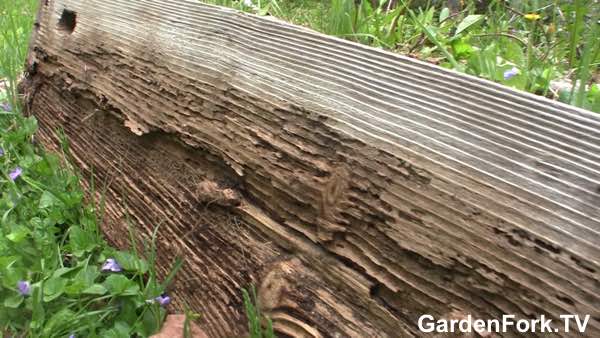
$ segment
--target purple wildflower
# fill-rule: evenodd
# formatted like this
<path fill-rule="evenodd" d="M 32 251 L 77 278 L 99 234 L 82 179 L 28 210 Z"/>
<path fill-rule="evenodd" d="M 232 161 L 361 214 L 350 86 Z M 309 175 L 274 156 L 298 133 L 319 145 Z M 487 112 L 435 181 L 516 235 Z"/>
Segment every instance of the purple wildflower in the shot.
<path fill-rule="evenodd" d="M 508 80 L 513 77 L 519 74 L 519 70 L 515 67 L 512 68 L 504 72 L 504 80 Z"/>
<path fill-rule="evenodd" d="M 171 302 L 171 298 L 167 295 L 165 294 L 163 294 L 153 299 L 161 305 L 159 306 L 166 306 Z"/>
<path fill-rule="evenodd" d="M 75 334 L 71 334 L 68 338 L 75 338 L 76 337 Z"/>
<path fill-rule="evenodd" d="M 22 169 L 20 167 L 16 167 L 14 170 L 9 173 L 9 176 L 12 181 L 14 181 L 19 177 L 20 177 L 22 173 Z"/>
<path fill-rule="evenodd" d="M 1 147 L 0 150 L 0 157 L 4 156 L 4 151 Z"/>
<path fill-rule="evenodd" d="M 18 282 L 17 285 L 18 290 L 21 295 L 26 296 L 30 295 L 31 291 L 31 287 L 29 282 L 21 280 L 21 281 Z"/>
<path fill-rule="evenodd" d="M 121 272 L 122 270 L 121 266 L 118 263 L 114 258 L 108 258 L 103 265 L 101 269 L 102 271 Z"/>
<path fill-rule="evenodd" d="M 12 108 L 9 103 L 3 103 L 1 104 L 0 105 L 0 109 L 1 109 L 7 112 L 11 112 L 12 110 Z"/>

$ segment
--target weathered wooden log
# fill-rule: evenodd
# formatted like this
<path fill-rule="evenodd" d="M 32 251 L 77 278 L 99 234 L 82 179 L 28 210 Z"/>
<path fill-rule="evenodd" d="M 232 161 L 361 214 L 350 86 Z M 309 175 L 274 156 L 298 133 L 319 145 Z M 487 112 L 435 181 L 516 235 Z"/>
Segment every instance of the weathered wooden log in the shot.
<path fill-rule="evenodd" d="M 423 314 L 446 318 L 470 314 L 477 318 L 500 318 L 502 314 L 515 314 L 519 319 L 544 315 L 557 320 L 561 314 L 591 315 L 585 335 L 600 337 L 600 118 L 595 114 L 405 57 L 323 35 L 285 23 L 191 1 L 159 0 L 48 0 L 42 3 L 31 51 L 24 89 L 28 110 L 40 119 L 39 140 L 50 149 L 58 147 L 60 128 L 69 138 L 74 158 L 85 177 L 107 183 L 104 231 L 116 245 L 127 245 L 125 210 L 129 213 L 140 237 L 146 239 L 159 223 L 159 268 L 164 274 L 174 256 L 181 253 L 187 260 L 172 289 L 180 307 L 184 301 L 202 314 L 202 326 L 212 338 L 244 334 L 245 327 L 240 288 L 256 283 L 263 308 L 274 320 L 278 334 L 299 337 L 418 337 L 417 319 Z M 557 336 L 570 336 L 556 320 Z"/>

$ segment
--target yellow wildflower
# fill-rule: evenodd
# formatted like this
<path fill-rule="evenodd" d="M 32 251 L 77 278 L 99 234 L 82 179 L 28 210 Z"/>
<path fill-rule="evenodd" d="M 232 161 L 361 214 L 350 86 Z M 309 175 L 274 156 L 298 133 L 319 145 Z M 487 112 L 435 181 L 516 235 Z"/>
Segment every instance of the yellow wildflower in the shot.
<path fill-rule="evenodd" d="M 540 19 L 540 15 L 534 13 L 524 14 L 524 18 L 528 20 L 535 21 L 539 19 Z"/>

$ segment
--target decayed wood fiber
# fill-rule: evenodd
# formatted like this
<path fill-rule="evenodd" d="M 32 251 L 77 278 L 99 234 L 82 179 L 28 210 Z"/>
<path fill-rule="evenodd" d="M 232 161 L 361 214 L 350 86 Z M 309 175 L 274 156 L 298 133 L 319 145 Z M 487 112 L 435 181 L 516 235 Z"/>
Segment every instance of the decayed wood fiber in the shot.
<path fill-rule="evenodd" d="M 600 336 L 600 233 L 600 119 L 591 113 L 399 56 L 329 37 L 280 22 L 187 1 L 95 0 L 85 1 L 49 0 L 41 9 L 29 59 L 29 75 L 24 86 L 29 110 L 40 119 L 39 141 L 51 149 L 58 145 L 57 127 L 63 129 L 70 140 L 75 159 L 86 177 L 94 176 L 96 182 L 108 182 L 105 232 L 117 245 L 126 245 L 124 209 L 129 213 L 140 237 L 147 237 L 159 223 L 160 263 L 163 274 L 173 256 L 181 253 L 187 261 L 172 290 L 181 307 L 183 299 L 202 315 L 203 327 L 212 338 L 238 335 L 246 331 L 240 289 L 255 282 L 265 311 L 273 317 L 279 334 L 321 337 L 418 337 L 417 318 L 426 312 L 440 318 L 470 313 L 477 318 L 498 318 L 504 313 L 525 317 L 567 314 L 591 314 L 587 336 Z M 74 28 L 59 23 L 65 9 L 76 16 Z"/>

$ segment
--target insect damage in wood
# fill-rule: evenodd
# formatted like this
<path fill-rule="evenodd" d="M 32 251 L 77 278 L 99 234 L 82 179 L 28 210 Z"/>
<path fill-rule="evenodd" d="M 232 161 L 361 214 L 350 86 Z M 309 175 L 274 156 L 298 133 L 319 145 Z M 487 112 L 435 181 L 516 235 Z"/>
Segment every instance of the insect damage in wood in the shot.
<path fill-rule="evenodd" d="M 585 112 L 398 56 L 328 37 L 298 27 L 193 2 L 170 1 L 51 1 L 40 9 L 39 24 L 28 58 L 28 77 L 22 85 L 28 111 L 40 119 L 39 141 L 49 149 L 59 150 L 59 127 L 68 135 L 76 164 L 97 182 L 111 182 L 106 194 L 107 212 L 103 230 L 114 244 L 125 246 L 124 200 L 139 236 L 147 239 L 159 222 L 159 272 L 164 275 L 175 254 L 187 259 L 173 286 L 174 309 L 182 307 L 181 298 L 202 315 L 201 326 L 211 338 L 244 334 L 246 328 L 240 290 L 255 282 L 262 304 L 280 334 L 302 337 L 420 337 L 416 324 L 419 315 L 429 313 L 440 318 L 461 317 L 497 318 L 507 312 L 524 319 L 540 313 L 555 318 L 564 313 L 592 314 L 587 332 L 593 337 L 600 332 L 599 213 L 594 203 L 600 196 L 600 118 Z"/>
<path fill-rule="evenodd" d="M 72 34 L 74 31 L 76 27 L 77 23 L 77 13 L 73 11 L 67 9 L 63 9 L 62 13 L 58 22 L 57 26 L 59 30 L 67 34 Z"/>
<path fill-rule="evenodd" d="M 317 222 L 317 235 L 320 241 L 326 242 L 333 240 L 335 234 L 343 234 L 345 230 L 344 226 L 340 224 L 340 208 L 343 208 L 345 194 L 349 187 L 349 182 L 350 176 L 347 170 L 342 167 L 337 167 L 331 174 L 323 186 L 321 193 L 319 208 L 319 214 Z"/>
<path fill-rule="evenodd" d="M 202 203 L 207 205 L 214 204 L 226 207 L 233 207 L 241 205 L 240 197 L 239 193 L 231 188 L 221 186 L 216 182 L 208 180 L 204 180 L 199 183 L 195 193 L 196 198 Z"/>

